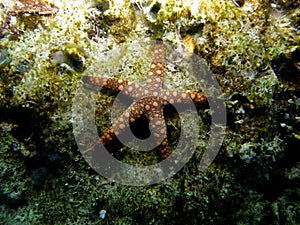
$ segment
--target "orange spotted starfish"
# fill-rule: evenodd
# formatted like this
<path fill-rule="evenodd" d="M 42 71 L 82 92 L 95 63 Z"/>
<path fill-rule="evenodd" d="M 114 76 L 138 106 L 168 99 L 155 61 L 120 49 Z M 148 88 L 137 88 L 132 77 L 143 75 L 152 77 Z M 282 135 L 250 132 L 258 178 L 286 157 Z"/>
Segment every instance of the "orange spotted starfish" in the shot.
<path fill-rule="evenodd" d="M 150 130 L 154 132 L 153 136 L 157 138 L 163 135 L 163 139 L 161 143 L 159 143 L 158 148 L 162 158 L 163 159 L 167 158 L 170 154 L 168 150 L 168 144 L 166 128 L 165 124 L 163 123 L 164 119 L 163 108 L 168 105 L 176 103 L 177 104 L 183 104 L 187 103 L 191 100 L 195 103 L 207 105 L 207 99 L 204 94 L 193 92 L 182 92 L 174 90 L 166 90 L 162 88 L 163 80 L 164 56 L 164 49 L 162 40 L 157 40 L 154 49 L 154 56 L 148 74 L 147 79 L 145 84 L 139 84 L 118 78 L 107 78 L 92 76 L 83 76 L 83 82 L 93 85 L 120 92 L 120 91 L 134 101 L 125 111 L 100 138 L 100 140 L 104 145 L 108 145 L 110 143 L 120 134 L 125 131 L 129 124 L 144 116 L 148 119 Z M 129 121 L 129 123 L 125 123 L 125 121 Z M 149 122 L 154 121 L 153 124 Z"/>

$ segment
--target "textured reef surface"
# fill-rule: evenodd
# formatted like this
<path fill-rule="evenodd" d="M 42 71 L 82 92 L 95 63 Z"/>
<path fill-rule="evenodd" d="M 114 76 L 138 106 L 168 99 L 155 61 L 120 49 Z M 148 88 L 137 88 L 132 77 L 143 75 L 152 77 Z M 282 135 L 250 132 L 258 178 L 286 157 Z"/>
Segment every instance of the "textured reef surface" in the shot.
<path fill-rule="evenodd" d="M 2 0 L 0 4 L 0 196 L 0 224 L 300 224 L 300 163 L 299 159 L 300 139 L 300 5 L 299 0 L 188 0 L 184 1 L 166 0 L 126 0 L 122 1 L 88 0 L 36 0 Z M 226 133 L 220 151 L 211 165 L 205 170 L 199 170 L 199 165 L 210 131 L 210 111 L 198 108 L 200 130 L 194 154 L 182 169 L 175 175 L 161 183 L 145 186 L 127 186 L 106 179 L 94 171 L 84 159 L 75 140 L 72 125 L 72 101 L 82 77 L 88 75 L 110 77 L 142 82 L 148 72 L 151 61 L 151 48 L 143 43 L 158 39 L 178 47 L 184 53 L 195 54 L 204 59 L 220 85 L 227 110 Z M 185 68 L 178 66 L 174 60 L 165 63 L 164 89 L 202 92 L 201 85 L 185 73 Z M 116 95 L 113 91 L 105 90 L 96 95 L 95 121 L 100 135 L 110 126 L 110 111 Z M 148 158 L 116 143 L 111 150 L 114 155 L 128 163 L 132 157 L 151 163 L 160 158 L 156 151 Z M 174 115 L 166 118 L 170 148 L 174 147 L 180 131 L 180 120 Z"/>

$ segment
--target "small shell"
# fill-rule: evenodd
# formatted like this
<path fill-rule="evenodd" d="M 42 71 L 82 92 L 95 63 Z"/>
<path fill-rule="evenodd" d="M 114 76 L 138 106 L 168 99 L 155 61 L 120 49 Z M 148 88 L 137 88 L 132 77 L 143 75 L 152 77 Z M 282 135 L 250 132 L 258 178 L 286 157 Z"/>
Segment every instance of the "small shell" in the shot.
<path fill-rule="evenodd" d="M 82 73 L 85 69 L 84 61 L 84 57 L 81 57 L 80 55 L 73 53 L 75 54 L 69 54 L 68 52 L 64 52 L 59 50 L 50 55 L 51 61 L 54 65 L 66 65 L 76 72 L 78 73 Z"/>
<path fill-rule="evenodd" d="M 244 4 L 245 3 L 244 0 L 233 0 L 234 4 L 238 7 L 242 7 Z"/>
<path fill-rule="evenodd" d="M 102 209 L 99 213 L 99 217 L 103 220 L 104 219 L 106 214 L 106 210 L 104 210 Z"/>
<path fill-rule="evenodd" d="M 187 48 L 187 51 L 190 53 L 194 53 L 194 51 L 196 43 L 195 39 L 190 35 L 186 35 L 188 36 L 185 36 L 182 40 L 185 44 Z"/>

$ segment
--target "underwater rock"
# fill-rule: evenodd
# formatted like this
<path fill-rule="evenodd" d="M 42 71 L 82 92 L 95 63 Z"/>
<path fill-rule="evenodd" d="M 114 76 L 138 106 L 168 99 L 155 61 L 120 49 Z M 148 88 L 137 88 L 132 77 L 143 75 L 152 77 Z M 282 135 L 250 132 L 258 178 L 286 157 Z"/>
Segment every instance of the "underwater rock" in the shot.
<path fill-rule="evenodd" d="M 7 65 L 9 61 L 9 55 L 7 51 L 8 50 L 3 49 L 0 49 L 0 67 Z"/>
<path fill-rule="evenodd" d="M 296 90 L 299 90 L 300 78 L 300 48 L 296 48 L 291 54 L 284 55 L 286 54 L 281 54 L 278 58 L 273 60 L 271 63 L 271 65 L 276 74 L 276 75 L 281 82 L 289 88 L 292 88 Z"/>
<path fill-rule="evenodd" d="M 22 63 L 16 66 L 16 72 L 18 72 L 22 73 L 22 74 L 30 71 L 31 67 L 28 63 Z"/>
<path fill-rule="evenodd" d="M 43 185 L 47 178 L 47 169 L 45 167 L 41 167 L 39 168 L 34 171 L 33 172 L 31 176 L 31 177 L 33 181 L 34 186 L 39 187 L 41 187 Z"/>
<path fill-rule="evenodd" d="M 6 13 L 6 18 L 2 22 L 0 28 L 0 38 L 3 37 L 8 34 L 19 34 L 23 31 L 20 29 L 11 27 L 12 17 L 19 16 L 24 16 L 24 18 L 28 16 L 28 15 L 33 16 L 50 16 L 55 14 L 58 12 L 59 8 L 52 4 L 47 4 L 40 0 L 25 0 L 21 1 L 17 1 L 14 7 Z"/>
<path fill-rule="evenodd" d="M 15 108 L 16 120 L 0 112 L 2 122 L 19 125 L 8 132 L 0 128 L 1 176 L 0 207 L 1 213 L 0 224 L 97 224 L 103 219 L 116 224 L 267 224 L 299 224 L 299 210 L 297 206 L 299 187 L 299 159 L 296 154 L 299 147 L 299 76 L 290 69 L 299 73 L 299 51 L 291 54 L 299 43 L 299 1 L 276 0 L 264 1 L 239 0 L 201 1 L 122 1 L 95 0 L 96 6 L 92 9 L 86 1 L 60 1 L 55 1 L 61 9 L 55 16 L 17 36 L 1 40 L 0 65 L 0 101 L 5 100 L 5 107 Z M 141 82 L 148 69 L 147 53 L 141 54 L 145 46 L 119 51 L 120 43 L 129 43 L 135 40 L 150 40 L 158 37 L 174 44 L 185 42 L 193 52 L 207 61 L 211 69 L 217 76 L 225 96 L 229 96 L 226 106 L 230 114 L 225 141 L 215 162 L 205 171 L 199 171 L 199 164 L 209 132 L 210 117 L 199 112 L 199 123 L 206 129 L 201 130 L 195 153 L 186 166 L 175 176 L 159 184 L 141 187 L 122 186 L 115 182 L 109 182 L 89 168 L 78 151 L 70 121 L 70 108 L 76 85 L 82 76 L 74 73 L 89 70 L 86 75 L 102 75 Z M 166 67 L 166 84 L 181 91 L 201 88 L 179 72 L 186 68 L 173 67 L 171 62 Z M 96 122 L 99 129 L 108 125 L 109 107 L 114 96 L 100 94 L 97 101 L 98 107 Z M 28 15 L 26 24 L 20 20 L 28 14 L 12 16 L 16 21 L 12 28 L 18 29 L 22 25 L 28 25 L 34 17 L 43 18 L 38 15 Z M 170 133 L 178 127 L 175 119 L 169 121 Z M 129 159 L 132 154 L 124 148 L 121 153 Z M 171 144 L 176 145 L 175 134 L 170 136 Z M 26 63 L 31 66 L 27 73 L 26 67 L 18 67 Z M 24 107 L 34 117 L 24 115 Z M 129 51 L 133 52 L 122 58 L 118 56 Z M 0 4 L 7 5 L 10 0 L 2 0 Z M 113 50 L 112 57 L 104 57 Z M 87 54 L 80 53 L 80 48 L 85 50 Z M 19 120 L 28 121 L 24 126 Z M 2 34 L 11 32 L 5 29 Z M 75 44 L 67 47 L 65 43 Z M 290 93 L 291 85 L 295 91 Z"/>

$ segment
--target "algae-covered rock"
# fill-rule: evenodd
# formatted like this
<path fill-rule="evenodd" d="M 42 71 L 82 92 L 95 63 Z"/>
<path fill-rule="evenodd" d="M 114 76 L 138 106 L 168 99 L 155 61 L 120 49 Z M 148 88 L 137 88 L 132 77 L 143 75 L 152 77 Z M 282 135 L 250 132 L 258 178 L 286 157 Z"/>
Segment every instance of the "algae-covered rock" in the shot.
<path fill-rule="evenodd" d="M 8 224 L 299 224 L 299 162 L 300 136 L 299 119 L 300 115 L 299 76 L 299 1 L 234 0 L 204 1 L 189 0 L 185 1 L 164 0 L 132 1 L 78 0 L 74 1 L 51 0 L 41 9 L 42 1 L 25 0 L 15 1 L 3 0 L 0 4 L 0 155 L 1 172 L 0 197 L 1 223 Z M 220 85 L 227 111 L 227 121 L 225 137 L 219 152 L 213 163 L 205 170 L 200 170 L 199 165 L 210 134 L 211 111 L 198 108 L 200 130 L 194 154 L 187 164 L 177 173 L 163 182 L 147 186 L 128 186 L 106 179 L 91 169 L 80 153 L 73 132 L 72 103 L 83 75 L 115 77 L 137 82 L 143 82 L 150 66 L 153 49 L 147 43 L 158 38 L 169 43 L 187 58 L 192 54 L 204 59 Z M 178 57 L 167 55 L 165 63 L 164 88 L 186 91 L 203 91 L 203 87 L 187 72 L 188 68 L 177 62 Z M 97 103 L 95 123 L 100 135 L 111 125 L 110 118 L 111 108 L 117 93 L 103 89 L 100 93 L 94 93 L 93 98 Z M 171 149 L 176 147 L 181 125 L 175 113 L 166 115 Z M 112 153 L 129 161 L 134 154 L 126 148 L 115 145 Z M 34 9 L 24 8 L 24 4 L 35 5 Z M 91 107 L 87 105 L 81 112 L 90 112 Z M 19 13 L 10 13 L 17 8 Z M 155 160 L 160 156 L 154 152 Z M 139 154 L 145 161 L 152 162 Z"/>

